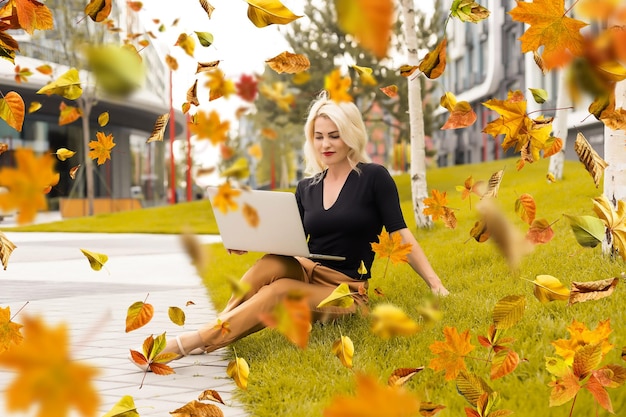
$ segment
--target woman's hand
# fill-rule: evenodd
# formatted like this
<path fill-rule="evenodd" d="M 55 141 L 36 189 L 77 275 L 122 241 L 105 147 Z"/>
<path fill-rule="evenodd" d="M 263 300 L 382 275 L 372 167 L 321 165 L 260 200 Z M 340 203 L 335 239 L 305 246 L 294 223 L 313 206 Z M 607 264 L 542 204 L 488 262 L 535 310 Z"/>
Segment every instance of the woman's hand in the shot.
<path fill-rule="evenodd" d="M 232 254 L 241 255 L 248 253 L 248 251 L 242 250 L 227 249 L 228 254 Z"/>

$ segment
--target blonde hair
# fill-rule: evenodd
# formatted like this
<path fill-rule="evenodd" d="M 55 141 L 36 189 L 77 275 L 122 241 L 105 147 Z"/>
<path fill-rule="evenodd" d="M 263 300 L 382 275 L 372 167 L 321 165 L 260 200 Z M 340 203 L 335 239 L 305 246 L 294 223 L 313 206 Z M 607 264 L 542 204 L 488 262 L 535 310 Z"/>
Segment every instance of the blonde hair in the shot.
<path fill-rule="evenodd" d="M 308 115 L 305 123 L 304 130 L 306 140 L 304 145 L 305 175 L 312 176 L 318 175 L 326 169 L 313 145 L 314 137 L 314 125 L 317 117 L 324 117 L 332 121 L 337 126 L 341 140 L 350 148 L 347 157 L 352 168 L 358 172 L 357 164 L 361 162 L 367 163 L 372 162 L 365 149 L 368 140 L 367 133 L 360 110 L 353 102 L 336 102 L 330 99 L 327 92 L 323 91 L 310 105 Z"/>

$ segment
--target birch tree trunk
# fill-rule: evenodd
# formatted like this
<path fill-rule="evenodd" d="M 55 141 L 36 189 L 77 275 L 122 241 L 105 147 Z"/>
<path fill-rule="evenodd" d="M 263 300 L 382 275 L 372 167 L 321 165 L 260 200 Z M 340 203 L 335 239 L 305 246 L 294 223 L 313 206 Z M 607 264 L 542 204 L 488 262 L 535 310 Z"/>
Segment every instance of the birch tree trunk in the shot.
<path fill-rule="evenodd" d="M 622 130 L 614 130 L 604 127 L 604 158 L 608 165 L 604 173 L 604 194 L 615 208 L 618 200 L 622 200 L 626 201 L 626 149 L 625 145 L 626 131 Z M 626 108 L 626 81 L 622 81 L 616 84 L 615 93 L 615 108 Z"/>
<path fill-rule="evenodd" d="M 423 214 L 424 205 L 423 201 L 428 195 L 426 176 L 425 147 L 425 141 L 424 124 L 420 83 L 418 77 L 407 77 L 408 89 L 408 100 L 410 131 L 411 162 L 410 168 L 413 209 L 417 228 L 427 228 L 432 227 L 432 221 L 430 217 Z M 413 0 L 401 0 L 401 4 L 404 22 L 404 28 L 409 65 L 419 65 L 417 46 L 417 41 L 415 25 L 415 13 Z"/>
<path fill-rule="evenodd" d="M 559 81 L 557 93 L 555 120 L 553 127 L 554 136 L 563 140 L 563 146 L 560 152 L 551 156 L 550 159 L 548 173 L 552 174 L 556 180 L 561 180 L 563 176 L 564 165 L 568 131 L 568 116 L 571 104 L 571 99 L 568 91 L 566 87 L 566 72 L 560 69 L 558 76 Z"/>

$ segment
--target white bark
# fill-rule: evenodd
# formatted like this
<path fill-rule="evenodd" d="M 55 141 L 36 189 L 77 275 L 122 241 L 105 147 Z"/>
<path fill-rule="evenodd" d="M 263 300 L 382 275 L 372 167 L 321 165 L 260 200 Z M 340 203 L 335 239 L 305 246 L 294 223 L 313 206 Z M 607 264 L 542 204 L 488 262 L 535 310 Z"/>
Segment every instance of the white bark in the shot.
<path fill-rule="evenodd" d="M 560 69 L 558 76 L 559 80 L 556 104 L 557 109 L 555 115 L 555 119 L 553 123 L 553 131 L 555 137 L 562 139 L 563 146 L 560 152 L 550 157 L 550 160 L 548 172 L 553 175 L 556 180 L 561 180 L 563 176 L 564 165 L 568 131 L 568 114 L 570 111 L 569 107 L 572 105 L 571 98 L 566 87 L 566 71 Z"/>
<path fill-rule="evenodd" d="M 425 138 L 420 81 L 417 77 L 408 77 L 408 102 L 410 126 L 410 137 L 411 159 L 410 169 L 413 209 L 417 228 L 427 228 L 432 226 L 432 221 L 430 217 L 423 214 L 424 205 L 423 200 L 428 197 L 428 193 L 426 177 L 425 144 Z M 408 65 L 419 65 L 415 22 L 414 0 L 401 0 L 407 51 Z"/>
<path fill-rule="evenodd" d="M 625 144 L 626 136 L 626 131 L 622 130 L 614 130 L 604 127 L 604 158 L 608 165 L 604 173 L 604 194 L 615 208 L 618 200 L 622 200 L 626 201 L 626 148 Z M 626 81 L 622 81 L 616 84 L 615 95 L 615 104 L 616 108 L 626 108 Z"/>

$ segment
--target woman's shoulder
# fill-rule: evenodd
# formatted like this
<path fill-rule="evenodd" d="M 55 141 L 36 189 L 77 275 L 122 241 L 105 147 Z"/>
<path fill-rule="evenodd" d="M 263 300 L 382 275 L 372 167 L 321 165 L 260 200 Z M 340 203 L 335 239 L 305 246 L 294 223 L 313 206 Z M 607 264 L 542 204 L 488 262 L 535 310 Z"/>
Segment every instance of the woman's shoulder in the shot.
<path fill-rule="evenodd" d="M 371 162 L 369 163 L 358 163 L 358 167 L 363 173 L 376 176 L 377 175 L 382 175 L 389 176 L 390 174 L 386 167 L 377 163 Z"/>

